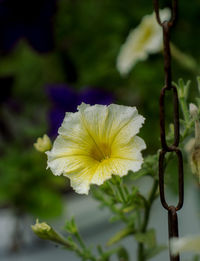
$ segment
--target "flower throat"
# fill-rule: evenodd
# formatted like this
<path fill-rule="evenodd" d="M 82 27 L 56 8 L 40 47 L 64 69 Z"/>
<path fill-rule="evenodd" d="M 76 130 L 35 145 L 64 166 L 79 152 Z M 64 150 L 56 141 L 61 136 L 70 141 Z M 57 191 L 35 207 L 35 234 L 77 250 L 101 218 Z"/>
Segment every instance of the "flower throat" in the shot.
<path fill-rule="evenodd" d="M 110 158 L 111 154 L 111 149 L 109 145 L 105 143 L 101 143 L 97 145 L 94 145 L 94 148 L 93 146 L 90 152 L 91 157 L 100 162 L 101 162 L 106 159 Z"/>

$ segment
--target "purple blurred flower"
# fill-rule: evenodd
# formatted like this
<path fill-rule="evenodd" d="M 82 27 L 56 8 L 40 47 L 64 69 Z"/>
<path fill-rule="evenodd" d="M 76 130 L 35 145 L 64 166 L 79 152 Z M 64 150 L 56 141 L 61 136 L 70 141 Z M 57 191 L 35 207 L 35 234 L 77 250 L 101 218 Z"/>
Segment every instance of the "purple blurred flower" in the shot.
<path fill-rule="evenodd" d="M 47 52 L 53 49 L 53 45 L 52 16 L 56 9 L 56 0 L 0 0 L 0 33 L 1 37 L 0 46 L 0 50 L 4 52 L 8 52 L 12 49 L 19 39 L 23 37 L 26 38 L 33 48 L 40 52 Z"/>
<path fill-rule="evenodd" d="M 77 106 L 84 102 L 91 105 L 98 104 L 108 105 L 113 102 L 113 97 L 110 92 L 101 89 L 91 88 L 86 88 L 80 91 L 81 92 L 76 91 L 72 88 L 65 84 L 53 84 L 46 87 L 47 93 L 52 103 L 52 107 L 48 115 L 50 125 L 49 136 L 54 138 L 57 134 L 58 128 L 60 127 L 65 115 L 65 112 L 73 112 L 77 111 Z"/>

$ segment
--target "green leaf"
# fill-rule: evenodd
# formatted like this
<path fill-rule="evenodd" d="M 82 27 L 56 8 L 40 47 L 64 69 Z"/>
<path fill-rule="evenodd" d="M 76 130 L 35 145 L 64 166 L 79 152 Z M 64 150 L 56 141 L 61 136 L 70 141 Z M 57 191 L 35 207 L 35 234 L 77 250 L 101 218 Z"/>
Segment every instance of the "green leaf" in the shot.
<path fill-rule="evenodd" d="M 113 223 L 120 220 L 120 217 L 115 215 L 113 216 L 109 219 L 110 224 L 111 223 Z"/>
<path fill-rule="evenodd" d="M 149 247 L 152 248 L 156 246 L 156 239 L 155 230 L 153 229 L 148 230 L 146 233 L 137 233 L 134 235 L 136 240 L 140 243 L 143 243 Z"/>
<path fill-rule="evenodd" d="M 135 206 L 133 205 L 131 206 L 129 206 L 122 209 L 124 210 L 122 210 L 124 213 L 128 213 L 134 210 L 135 208 Z"/>
<path fill-rule="evenodd" d="M 200 256 L 198 255 L 196 255 L 193 257 L 193 261 L 199 261 L 200 260 Z"/>
<path fill-rule="evenodd" d="M 66 222 L 65 229 L 66 229 L 68 233 L 72 234 L 76 234 L 78 231 L 74 218 L 73 216 L 71 220 Z"/>
<path fill-rule="evenodd" d="M 117 253 L 117 255 L 120 261 L 129 261 L 129 256 L 127 250 L 123 247 L 121 247 Z"/>
<path fill-rule="evenodd" d="M 152 248 L 147 249 L 145 252 L 146 259 L 150 259 L 157 255 L 161 252 L 167 249 L 167 247 L 163 245 L 158 245 Z"/>
<path fill-rule="evenodd" d="M 133 233 L 133 228 L 129 227 L 127 227 L 121 230 L 117 233 L 108 241 L 106 245 L 109 246 L 110 246 L 118 242 L 119 241 L 132 233 Z"/>
<path fill-rule="evenodd" d="M 134 181 L 140 178 L 145 175 L 146 175 L 146 170 L 145 169 L 141 169 L 141 170 L 133 174 L 132 170 L 131 172 L 130 170 L 128 174 L 131 174 L 131 180 L 135 180 Z"/>
<path fill-rule="evenodd" d="M 199 108 L 200 106 L 200 98 L 197 97 L 195 98 L 196 100 Z"/>

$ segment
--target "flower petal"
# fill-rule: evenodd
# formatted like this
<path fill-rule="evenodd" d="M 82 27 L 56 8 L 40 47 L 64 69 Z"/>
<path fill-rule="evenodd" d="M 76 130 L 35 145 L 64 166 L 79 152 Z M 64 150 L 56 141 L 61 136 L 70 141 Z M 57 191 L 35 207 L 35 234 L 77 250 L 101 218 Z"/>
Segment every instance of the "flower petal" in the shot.
<path fill-rule="evenodd" d="M 121 139 L 120 141 L 116 140 L 112 145 L 112 152 L 111 156 L 112 158 L 116 158 L 127 159 L 135 161 L 140 160 L 141 156 L 141 151 L 145 149 L 146 149 L 146 145 L 144 141 L 140 137 L 136 136 L 135 136 L 127 143 L 121 143 Z"/>
<path fill-rule="evenodd" d="M 112 175 L 117 175 L 121 177 L 127 174 L 129 170 L 135 171 L 134 172 L 139 170 L 143 162 L 142 156 L 139 158 L 138 156 L 137 160 L 134 161 L 130 159 L 117 158 L 113 158 L 106 160 L 101 163 L 93 174 L 91 181 L 91 184 L 95 184 L 99 185 L 103 184 L 106 180 L 110 179 Z"/>
<path fill-rule="evenodd" d="M 144 117 L 138 114 L 136 107 L 125 106 L 112 104 L 108 107 L 109 112 L 106 123 L 106 131 L 105 129 L 106 135 L 107 133 L 106 138 L 114 142 L 115 139 L 123 139 L 125 143 L 126 142 L 132 137 L 138 133 L 144 121 Z"/>
<path fill-rule="evenodd" d="M 106 121 L 106 120 L 108 116 L 108 107 L 104 105 L 96 105 L 88 107 L 89 106 L 84 106 L 87 104 L 82 103 L 78 108 L 81 115 L 81 120 L 82 124 L 90 137 L 94 140 L 94 143 L 97 143 L 101 141 L 101 140 L 104 136 Z"/>
<path fill-rule="evenodd" d="M 88 146 L 89 148 L 92 146 L 90 138 L 86 141 L 84 142 L 80 141 L 80 137 L 78 141 L 74 140 L 74 136 L 73 139 L 69 139 L 64 136 L 59 135 L 53 144 L 53 148 L 50 152 L 46 152 L 47 156 L 48 154 L 48 159 L 47 164 L 48 166 L 52 171 L 55 175 L 60 175 L 63 173 L 77 171 L 81 168 L 82 169 L 85 162 L 84 159 L 91 159 L 89 156 L 89 151 Z"/>
<path fill-rule="evenodd" d="M 195 235 L 197 236 L 189 236 L 181 238 L 172 238 L 170 241 L 170 250 L 173 255 L 176 255 L 181 252 L 196 252 L 200 253 L 200 235 Z"/>
<path fill-rule="evenodd" d="M 92 161 L 88 158 L 85 158 L 84 161 L 85 164 L 82 164 L 82 168 L 81 168 L 77 171 L 76 171 L 69 173 L 65 173 L 64 175 L 68 177 L 70 179 L 71 185 L 76 192 L 80 194 L 88 194 L 89 189 L 92 178 L 94 175 L 96 168 L 97 170 L 98 164 L 98 163 L 94 161 Z M 77 158 L 77 163 L 81 164 L 80 163 L 80 159 Z"/>

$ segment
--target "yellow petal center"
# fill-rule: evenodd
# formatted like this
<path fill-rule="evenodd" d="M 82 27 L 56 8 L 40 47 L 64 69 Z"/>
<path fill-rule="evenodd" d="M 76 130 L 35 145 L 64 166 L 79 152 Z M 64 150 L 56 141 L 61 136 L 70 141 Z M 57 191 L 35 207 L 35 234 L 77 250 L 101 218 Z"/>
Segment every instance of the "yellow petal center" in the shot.
<path fill-rule="evenodd" d="M 90 152 L 90 156 L 94 159 L 100 162 L 101 162 L 106 159 L 110 158 L 111 154 L 111 149 L 110 145 L 109 145 L 105 143 L 101 143 L 97 145 L 95 145 L 93 146 Z"/>
<path fill-rule="evenodd" d="M 152 35 L 153 32 L 151 24 L 149 25 L 145 25 L 145 28 L 143 25 L 144 29 L 143 27 L 143 33 L 141 37 L 136 46 L 137 47 L 133 47 L 137 50 L 139 50 L 143 49 L 143 47 Z"/>

